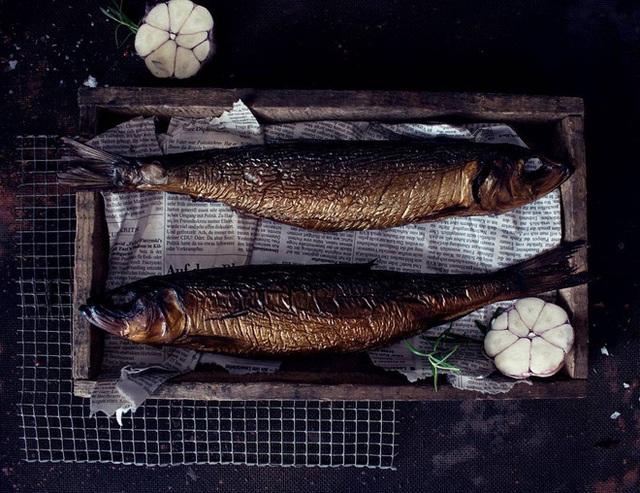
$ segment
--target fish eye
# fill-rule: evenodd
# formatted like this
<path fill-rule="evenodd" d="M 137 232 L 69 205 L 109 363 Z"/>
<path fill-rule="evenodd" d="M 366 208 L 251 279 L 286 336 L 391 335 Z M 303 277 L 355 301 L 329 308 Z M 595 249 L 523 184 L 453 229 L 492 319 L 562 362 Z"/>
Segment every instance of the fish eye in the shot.
<path fill-rule="evenodd" d="M 142 301 L 136 293 L 131 291 L 122 291 L 113 293 L 107 303 L 112 309 L 116 309 L 126 313 L 134 313 L 140 310 Z"/>

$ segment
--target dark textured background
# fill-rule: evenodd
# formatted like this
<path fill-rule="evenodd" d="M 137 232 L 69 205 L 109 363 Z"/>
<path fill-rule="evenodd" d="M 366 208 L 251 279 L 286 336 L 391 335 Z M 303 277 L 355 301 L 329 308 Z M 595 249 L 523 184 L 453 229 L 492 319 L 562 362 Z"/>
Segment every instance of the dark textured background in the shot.
<path fill-rule="evenodd" d="M 640 405 L 638 252 L 638 137 L 640 129 L 640 3 L 628 0 L 553 0 L 469 1 L 445 0 L 405 2 L 387 0 L 299 1 L 202 0 L 217 21 L 218 55 L 203 73 L 186 83 L 153 79 L 128 45 L 118 48 L 113 40 L 113 26 L 98 11 L 108 0 L 2 2 L 0 21 L 0 73 L 2 104 L 0 115 L 0 290 L 4 322 L 0 328 L 0 396 L 2 441 L 0 445 L 0 491 L 83 491 L 269 491 L 612 492 L 638 492 L 640 480 Z M 15 198 L 17 178 L 13 152 L 14 136 L 24 134 L 74 134 L 77 128 L 76 90 L 90 74 L 103 86 L 182 86 L 331 89 L 386 89 L 476 91 L 577 96 L 585 98 L 588 189 L 589 263 L 596 280 L 590 286 L 590 367 L 587 399 L 575 400 L 498 402 L 398 403 L 397 471 L 383 470 L 214 466 L 146 468 L 131 466 L 21 462 L 19 423 L 16 404 L 19 400 L 18 316 Z M 126 11 L 134 18 L 143 16 L 144 1 L 125 0 Z M 188 478 L 194 468 L 198 478 L 195 484 Z M 622 413 L 617 420 L 609 418 L 614 411 Z M 610 356 L 600 353 L 605 345 Z"/>

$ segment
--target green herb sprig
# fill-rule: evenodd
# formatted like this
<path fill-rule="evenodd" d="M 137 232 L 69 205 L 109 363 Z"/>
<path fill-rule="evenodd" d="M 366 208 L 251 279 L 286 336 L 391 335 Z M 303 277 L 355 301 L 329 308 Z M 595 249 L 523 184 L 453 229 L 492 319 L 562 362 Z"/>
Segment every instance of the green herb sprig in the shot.
<path fill-rule="evenodd" d="M 123 0 L 119 3 L 115 0 L 112 0 L 112 5 L 105 8 L 100 7 L 101 12 L 109 19 L 117 23 L 118 24 L 115 30 L 115 41 L 118 47 L 124 46 L 123 45 L 132 34 L 136 34 L 139 28 L 139 24 L 130 19 L 123 11 Z M 119 41 L 119 30 L 124 27 L 130 31 L 121 43 Z"/>
<path fill-rule="evenodd" d="M 456 341 L 460 341 L 459 336 L 450 333 L 452 326 L 450 326 L 437 337 L 436 337 L 432 344 L 432 351 L 428 353 L 418 351 L 412 344 L 405 340 L 405 344 L 412 353 L 418 356 L 427 358 L 432 371 L 434 388 L 437 393 L 438 389 L 438 380 L 440 371 L 449 371 L 457 373 L 461 372 L 460 368 L 447 362 L 447 360 L 459 349 L 459 343 L 448 350 L 442 349 L 441 345 L 447 342 Z"/>
<path fill-rule="evenodd" d="M 405 344 L 410 352 L 418 356 L 427 358 L 432 371 L 435 391 L 438 391 L 438 384 L 439 372 L 444 371 L 448 371 L 456 373 L 463 371 L 458 367 L 448 362 L 449 358 L 458 350 L 460 343 L 470 343 L 483 344 L 482 340 L 451 332 L 452 326 L 451 325 L 436 337 L 422 336 L 426 339 L 432 340 L 432 351 L 428 353 L 418 351 L 412 344 L 405 340 Z M 491 323 L 502 313 L 504 312 L 504 308 L 498 307 L 495 311 L 486 325 L 476 319 L 475 323 L 484 336 L 487 334 L 491 327 Z M 444 349 L 442 346 L 447 343 L 456 343 L 451 349 Z"/>

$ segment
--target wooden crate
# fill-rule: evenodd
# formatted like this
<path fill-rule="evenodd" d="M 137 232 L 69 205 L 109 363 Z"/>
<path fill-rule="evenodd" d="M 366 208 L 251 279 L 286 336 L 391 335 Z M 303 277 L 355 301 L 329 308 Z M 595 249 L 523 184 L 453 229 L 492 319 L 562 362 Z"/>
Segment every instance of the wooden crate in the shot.
<path fill-rule="evenodd" d="M 565 240 L 587 239 L 586 204 L 586 176 L 583 134 L 583 102 L 579 98 L 490 94 L 369 91 L 324 91 L 228 89 L 107 88 L 91 89 L 82 88 L 79 92 L 80 128 L 84 136 L 90 137 L 134 116 L 189 117 L 217 116 L 241 98 L 261 122 L 272 123 L 319 120 L 403 121 L 486 122 L 503 122 L 512 125 L 532 147 L 549 151 L 572 164 L 577 171 L 561 188 L 563 212 L 563 236 Z M 564 372 L 549 379 L 535 381 L 533 385 L 516 385 L 508 394 L 486 395 L 442 385 L 436 393 L 430 381 L 409 384 L 403 376 L 374 367 L 365 355 L 295 359 L 288 360 L 276 374 L 232 375 L 221 369 L 198 370 L 170 381 L 161 388 L 155 397 L 166 399 L 243 400 L 289 399 L 334 400 L 423 400 L 543 398 L 564 398 L 583 397 L 586 393 L 588 322 L 588 294 L 587 285 L 561 290 L 560 301 L 568 309 L 576 331 L 575 351 Z M 102 289 L 107 271 L 107 236 L 100 194 L 80 191 L 77 195 L 77 223 L 74 303 L 76 308 L 91 294 Z M 89 397 L 101 369 L 103 335 L 74 310 L 73 325 L 73 362 L 74 394 Z M 588 257 L 584 251 L 577 258 L 578 266 L 586 270 Z"/>

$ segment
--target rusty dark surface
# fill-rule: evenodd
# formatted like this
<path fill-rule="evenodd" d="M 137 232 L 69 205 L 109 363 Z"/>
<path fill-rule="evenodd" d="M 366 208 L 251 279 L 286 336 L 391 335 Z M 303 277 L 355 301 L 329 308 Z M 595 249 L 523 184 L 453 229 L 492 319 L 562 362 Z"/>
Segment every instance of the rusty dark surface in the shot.
<path fill-rule="evenodd" d="M 637 141 L 640 130 L 640 4 L 626 0 L 524 1 L 450 2 L 345 1 L 201 1 L 211 10 L 217 25 L 218 55 L 198 77 L 185 83 L 154 79 L 132 52 L 131 39 L 120 48 L 114 43 L 113 27 L 98 10 L 103 3 L 95 0 L 51 1 L 4 4 L 0 24 L 0 77 L 2 104 L 0 115 L 0 290 L 4 322 L 0 331 L 0 406 L 2 414 L 0 453 L 0 491 L 101 492 L 137 491 L 288 491 L 593 492 L 597 493 L 638 492 L 640 481 L 640 364 L 639 214 Z M 29 463 L 22 461 L 17 403 L 20 393 L 18 330 L 16 188 L 19 181 L 13 153 L 14 136 L 25 134 L 74 135 L 78 126 L 77 90 L 91 74 L 100 86 L 165 86 L 476 91 L 577 96 L 585 98 L 590 254 L 590 337 L 588 393 L 586 399 L 488 402 L 483 401 L 398 403 L 397 470 L 253 467 L 217 465 L 198 467 L 195 484 L 189 467 L 141 467 L 101 464 Z M 130 0 L 124 2 L 131 17 L 143 15 L 144 1 Z"/>

